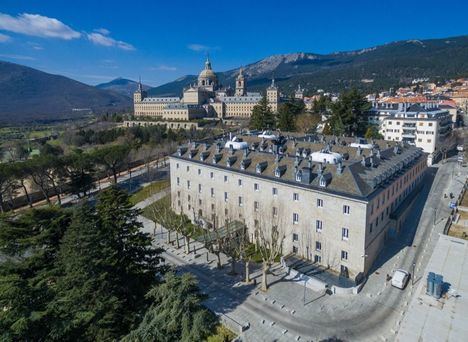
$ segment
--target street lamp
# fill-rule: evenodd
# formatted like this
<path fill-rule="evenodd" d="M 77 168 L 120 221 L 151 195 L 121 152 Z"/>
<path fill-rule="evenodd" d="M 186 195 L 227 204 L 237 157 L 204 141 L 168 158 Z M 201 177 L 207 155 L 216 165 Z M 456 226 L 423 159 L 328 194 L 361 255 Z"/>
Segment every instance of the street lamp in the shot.
<path fill-rule="evenodd" d="M 414 287 L 415 272 L 415 268 L 416 264 L 417 263 L 413 262 L 412 267 L 412 284 Z"/>

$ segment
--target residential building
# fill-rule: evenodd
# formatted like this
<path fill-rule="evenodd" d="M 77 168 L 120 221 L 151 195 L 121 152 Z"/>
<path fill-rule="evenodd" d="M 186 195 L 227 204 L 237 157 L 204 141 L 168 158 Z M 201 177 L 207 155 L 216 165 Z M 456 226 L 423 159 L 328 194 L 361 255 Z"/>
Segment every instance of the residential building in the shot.
<path fill-rule="evenodd" d="M 408 208 L 422 180 L 426 166 L 426 156 L 421 149 L 403 142 L 390 142 L 380 141 L 369 144 L 365 142 L 354 143 L 349 139 L 311 136 L 288 139 L 281 145 L 251 136 L 242 136 L 248 147 L 242 150 L 227 148 L 224 141 L 193 143 L 181 147 L 170 157 L 172 206 L 176 212 L 183 212 L 195 222 L 218 222 L 220 226 L 230 221 L 244 222 L 248 230 L 249 239 L 254 242 L 256 229 L 267 229 L 276 224 L 284 234 L 283 255 L 294 254 L 340 274 L 355 279 L 367 274 L 383 247 L 385 240 L 391 236 L 396 236 L 401 228 L 401 213 Z M 195 183 L 188 189 L 187 181 Z M 201 184 L 200 192 L 195 184 Z"/>

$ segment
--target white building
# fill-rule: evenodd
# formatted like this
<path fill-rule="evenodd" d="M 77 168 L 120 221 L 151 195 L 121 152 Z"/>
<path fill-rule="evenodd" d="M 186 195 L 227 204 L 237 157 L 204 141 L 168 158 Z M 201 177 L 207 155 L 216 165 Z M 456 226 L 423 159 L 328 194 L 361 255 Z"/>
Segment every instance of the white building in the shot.
<path fill-rule="evenodd" d="M 408 208 L 426 170 L 426 155 L 418 148 L 402 143 L 378 141 L 373 143 L 371 148 L 352 147 L 350 139 L 335 139 L 327 141 L 313 137 L 290 139 L 280 146 L 274 141 L 251 136 L 242 136 L 243 142 L 248 144 L 248 148 L 235 149 L 224 141 L 193 143 L 180 147 L 170 158 L 172 207 L 177 212 L 183 212 L 193 221 L 217 222 L 242 221 L 247 227 L 250 241 L 254 242 L 255 231 L 273 225 L 281 226 L 285 238 L 283 244 L 283 255 L 296 255 L 339 274 L 353 278 L 367 274 L 381 251 L 386 239 L 397 234 L 403 227 L 401 223 L 402 213 Z"/>

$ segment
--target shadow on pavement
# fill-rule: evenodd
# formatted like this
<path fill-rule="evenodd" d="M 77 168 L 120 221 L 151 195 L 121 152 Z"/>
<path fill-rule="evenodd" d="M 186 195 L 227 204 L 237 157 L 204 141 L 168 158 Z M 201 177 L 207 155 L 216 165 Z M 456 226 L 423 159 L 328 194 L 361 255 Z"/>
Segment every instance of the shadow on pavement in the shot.
<path fill-rule="evenodd" d="M 384 248 L 370 269 L 369 274 L 371 274 L 376 271 L 394 256 L 407 246 L 412 246 L 414 239 L 427 199 L 429 195 L 436 175 L 439 168 L 429 167 L 428 168 L 423 180 L 423 186 L 413 203 L 412 207 L 410 208 L 411 212 L 405 220 L 402 226 L 404 227 L 401 231 L 395 238 L 386 240 Z"/>

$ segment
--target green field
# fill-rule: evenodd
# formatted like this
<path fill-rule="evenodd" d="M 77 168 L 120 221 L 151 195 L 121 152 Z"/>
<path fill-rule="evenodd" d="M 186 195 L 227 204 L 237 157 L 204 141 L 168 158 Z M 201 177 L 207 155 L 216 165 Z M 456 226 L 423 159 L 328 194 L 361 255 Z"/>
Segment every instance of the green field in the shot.
<path fill-rule="evenodd" d="M 150 184 L 144 187 L 132 195 L 130 198 L 131 203 L 134 205 L 148 198 L 153 195 L 170 186 L 170 181 L 168 180 L 161 180 L 163 181 L 158 181 Z"/>

